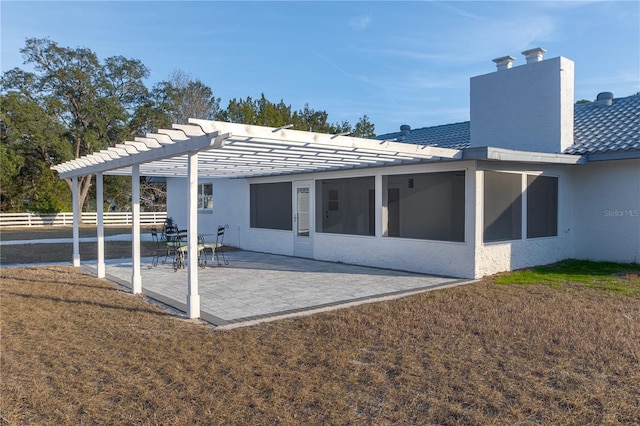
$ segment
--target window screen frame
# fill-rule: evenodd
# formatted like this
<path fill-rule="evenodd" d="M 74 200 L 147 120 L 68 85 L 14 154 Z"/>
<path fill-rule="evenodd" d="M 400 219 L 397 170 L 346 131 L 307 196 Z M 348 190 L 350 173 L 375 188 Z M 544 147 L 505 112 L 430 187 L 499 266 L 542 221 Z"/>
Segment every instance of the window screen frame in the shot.
<path fill-rule="evenodd" d="M 466 243 L 467 178 L 468 171 L 464 169 L 455 169 L 438 171 L 392 174 L 383 176 L 383 198 L 387 212 L 383 235 L 387 238 L 396 238 L 453 243 Z M 443 192 L 441 188 L 449 188 L 449 192 Z M 447 210 L 442 210 L 445 205 Z"/>
<path fill-rule="evenodd" d="M 514 172 L 490 170 L 485 170 L 483 186 L 483 222 L 482 227 L 484 244 L 497 243 L 508 241 L 518 241 L 523 239 L 523 192 L 522 188 L 523 172 Z M 510 232 L 505 231 L 508 224 Z M 491 189 L 488 185 L 494 185 Z M 492 198 L 488 199 L 488 193 Z M 490 232 L 487 231 L 491 227 Z"/>
<path fill-rule="evenodd" d="M 526 174 L 526 208 L 527 214 L 526 235 L 527 239 L 554 237 L 558 237 L 559 205 L 559 176 L 541 174 L 541 175 Z M 544 191 L 541 185 L 550 184 L 553 182 L 553 187 L 551 191 Z M 537 213 L 542 212 L 542 217 Z"/>
<path fill-rule="evenodd" d="M 293 201 L 292 196 L 293 186 L 293 182 L 289 181 L 283 182 L 259 183 L 251 183 L 249 186 L 249 227 L 252 229 L 259 229 L 289 231 L 293 231 Z M 268 212 L 276 210 L 283 211 L 276 221 L 271 220 L 269 216 L 259 215 L 264 211 Z M 259 205 L 255 204 L 256 202 L 265 203 Z"/>

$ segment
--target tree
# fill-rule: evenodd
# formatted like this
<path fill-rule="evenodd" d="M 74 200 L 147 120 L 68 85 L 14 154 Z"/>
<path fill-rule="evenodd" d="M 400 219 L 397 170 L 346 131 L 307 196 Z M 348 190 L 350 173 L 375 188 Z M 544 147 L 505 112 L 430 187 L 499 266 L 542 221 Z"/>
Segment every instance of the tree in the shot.
<path fill-rule="evenodd" d="M 308 104 L 298 111 L 293 112 L 290 105 L 285 104 L 283 100 L 276 104 L 268 100 L 263 93 L 259 99 L 255 100 L 250 97 L 243 99 L 230 99 L 227 109 L 220 114 L 221 120 L 238 123 L 276 127 L 292 124 L 294 129 L 299 130 L 333 134 L 346 133 L 351 133 L 353 129 L 350 123 L 346 120 L 339 123 L 329 123 L 327 112 L 312 109 Z M 365 114 L 360 120 L 355 129 L 359 137 L 375 137 L 373 124 L 369 122 L 368 118 Z"/>
<path fill-rule="evenodd" d="M 375 128 L 374 124 L 370 122 L 368 117 L 369 116 L 365 115 L 360 118 L 354 129 L 352 136 L 356 137 L 365 138 L 372 138 L 376 136 L 375 132 Z"/>
<path fill-rule="evenodd" d="M 180 69 L 176 69 L 172 73 L 167 81 L 163 81 L 157 84 L 154 89 L 154 93 L 158 100 L 157 107 L 162 110 L 166 111 L 169 119 L 172 123 L 187 124 L 189 118 L 208 119 L 216 119 L 221 115 L 220 104 L 220 99 L 213 96 L 213 92 L 211 88 L 207 86 L 198 79 L 194 79 L 189 75 Z"/>
<path fill-rule="evenodd" d="M 21 50 L 26 64 L 33 65 L 35 72 L 26 72 L 16 67 L 2 76 L 2 92 L 19 94 L 27 103 L 39 106 L 49 120 L 56 125 L 54 131 L 48 134 L 48 138 L 64 140 L 71 148 L 72 158 L 77 158 L 123 141 L 128 137 L 138 135 L 148 124 L 144 114 L 140 114 L 140 107 L 149 104 L 149 94 L 142 81 L 150 72 L 140 61 L 119 56 L 109 57 L 101 63 L 94 52 L 86 48 L 65 48 L 48 39 L 27 39 L 25 47 Z M 91 184 L 91 175 L 79 177 L 79 210 L 83 206 Z M 8 134 L 18 136 L 20 129 L 8 129 Z M 59 162 L 69 158 L 55 158 L 53 162 Z M 66 180 L 70 188 L 72 181 Z"/>
<path fill-rule="evenodd" d="M 51 212 L 69 208 L 71 180 L 60 181 L 50 166 L 104 149 L 136 136 L 141 136 L 176 123 L 187 123 L 189 118 L 210 119 L 275 127 L 292 124 L 294 129 L 334 134 L 350 132 L 355 136 L 372 137 L 374 128 L 365 115 L 353 128 L 349 122 L 329 123 L 327 112 L 315 110 L 306 105 L 296 112 L 282 100 L 273 104 L 263 93 L 259 98 L 231 99 L 226 110 L 220 109 L 220 99 L 213 96 L 212 89 L 180 70 L 174 71 L 167 80 L 155 85 L 151 93 L 142 82 L 150 72 L 140 61 L 119 56 L 110 57 L 101 62 L 91 49 L 62 47 L 48 39 L 28 38 L 21 52 L 26 63 L 33 67 L 33 73 L 15 68 L 4 73 L 0 80 L 1 121 L 0 172 L 0 210 Z M 115 200 L 121 207 L 129 202 L 130 178 L 118 176 L 104 176 L 105 199 Z M 163 186 L 142 185 L 142 200 L 149 200 L 149 208 L 163 204 Z M 78 207 L 81 211 L 92 188 L 92 175 L 79 177 Z"/>
<path fill-rule="evenodd" d="M 50 168 L 53 164 L 72 158 L 71 147 L 58 136 L 65 130 L 50 118 L 38 103 L 19 93 L 14 92 L 0 96 L 2 107 L 0 115 L 2 121 L 0 138 L 1 142 L 0 161 L 0 208 L 4 211 L 22 211 L 26 210 L 44 213 L 51 213 L 66 209 L 71 205 L 67 187 Z"/>

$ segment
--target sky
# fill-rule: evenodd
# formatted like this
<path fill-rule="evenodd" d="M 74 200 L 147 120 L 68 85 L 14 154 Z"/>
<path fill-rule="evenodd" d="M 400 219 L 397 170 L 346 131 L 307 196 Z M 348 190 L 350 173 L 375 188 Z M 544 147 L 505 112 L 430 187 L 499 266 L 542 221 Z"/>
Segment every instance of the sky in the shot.
<path fill-rule="evenodd" d="M 402 123 L 417 128 L 469 120 L 469 78 L 496 71 L 492 59 L 508 55 L 516 57 L 515 66 L 526 64 L 522 51 L 539 46 L 547 50 L 545 58 L 562 56 L 575 61 L 575 100 L 594 100 L 598 92 L 612 92 L 619 98 L 640 92 L 640 1 L 392 1 L 291 1 L 287 2 L 209 1 L 1 1 L 0 6 L 0 68 L 3 72 L 16 67 L 28 70 L 20 52 L 28 38 L 48 38 L 64 47 L 89 47 L 101 60 L 118 55 L 138 59 L 151 70 L 146 87 L 167 79 L 177 68 L 210 87 L 224 108 L 232 98 L 260 97 L 262 93 L 274 103 L 282 100 L 296 111 L 308 103 L 311 108 L 328 112 L 330 122 L 350 121 L 353 125 L 366 113 L 378 134 L 398 131 Z"/>

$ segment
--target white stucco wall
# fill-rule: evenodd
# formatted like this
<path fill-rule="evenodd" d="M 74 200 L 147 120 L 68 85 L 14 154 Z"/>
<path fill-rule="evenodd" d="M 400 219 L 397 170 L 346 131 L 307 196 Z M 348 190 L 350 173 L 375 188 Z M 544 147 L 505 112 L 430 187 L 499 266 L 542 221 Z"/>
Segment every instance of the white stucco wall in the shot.
<path fill-rule="evenodd" d="M 575 257 L 582 259 L 631 263 L 640 263 L 640 159 L 594 162 L 574 167 L 575 204 L 574 217 L 575 243 Z"/>
<path fill-rule="evenodd" d="M 566 58 L 557 57 L 470 78 L 470 91 L 471 147 L 487 146 L 527 151 L 560 153 L 573 143 L 574 62 Z"/>
<path fill-rule="evenodd" d="M 431 241 L 424 240 L 382 237 L 358 236 L 352 236 L 333 234 L 316 234 L 315 239 L 314 254 L 315 258 L 321 260 L 424 273 L 465 278 L 473 278 L 473 253 L 472 244 Z"/>
<path fill-rule="evenodd" d="M 219 225 L 229 225 L 229 229 L 225 230 L 225 244 L 239 246 L 247 231 L 242 227 L 249 225 L 249 202 L 248 185 L 245 180 L 233 179 L 200 179 L 199 184 L 211 182 L 213 186 L 213 209 L 203 210 L 198 211 L 198 234 L 206 235 L 205 239 L 209 242 L 215 242 L 215 234 Z M 188 182 L 186 178 L 167 178 L 167 214 L 174 219 L 180 228 L 186 228 L 187 222 L 187 196 Z"/>
<path fill-rule="evenodd" d="M 569 166 L 562 166 L 509 164 L 482 162 L 478 165 L 476 193 L 478 210 L 476 217 L 476 229 L 475 276 L 480 277 L 500 272 L 546 264 L 573 257 L 573 195 L 571 170 Z M 522 239 L 510 241 L 483 243 L 484 215 L 484 170 L 532 174 L 539 174 L 558 177 L 558 236 L 526 239 L 526 209 L 523 201 Z"/>

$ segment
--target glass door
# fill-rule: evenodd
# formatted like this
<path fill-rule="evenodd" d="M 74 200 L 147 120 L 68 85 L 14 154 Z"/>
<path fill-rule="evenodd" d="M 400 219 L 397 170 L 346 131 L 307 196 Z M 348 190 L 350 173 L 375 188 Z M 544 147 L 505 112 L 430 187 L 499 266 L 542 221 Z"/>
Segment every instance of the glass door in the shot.
<path fill-rule="evenodd" d="M 313 245 L 312 238 L 313 234 L 312 227 L 312 217 L 311 213 L 312 209 L 312 181 L 299 181 L 294 183 L 294 192 L 293 196 L 294 200 L 294 255 L 304 257 L 313 257 Z"/>

